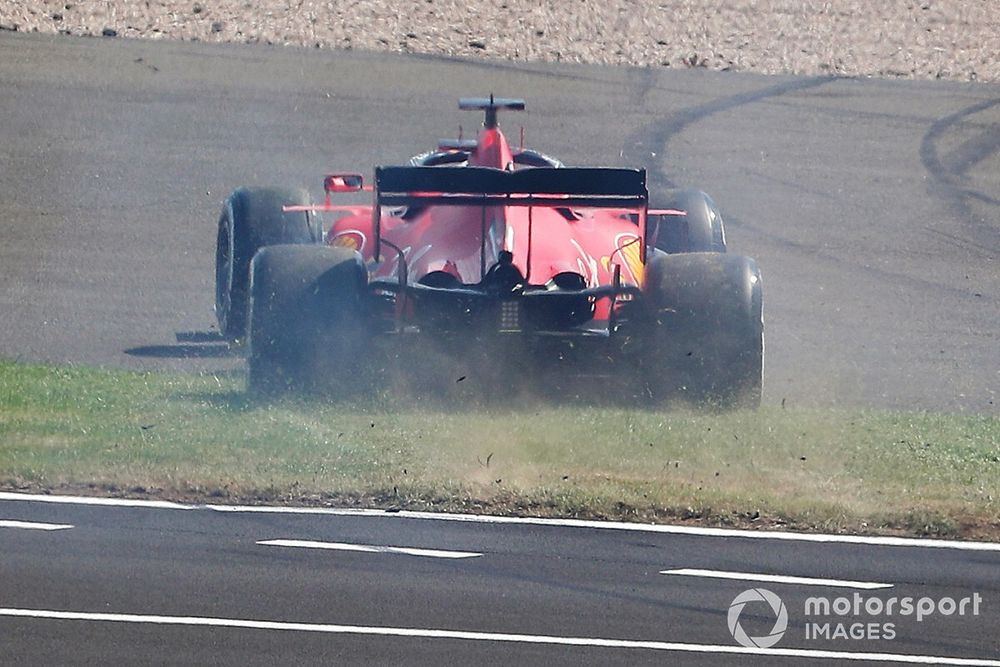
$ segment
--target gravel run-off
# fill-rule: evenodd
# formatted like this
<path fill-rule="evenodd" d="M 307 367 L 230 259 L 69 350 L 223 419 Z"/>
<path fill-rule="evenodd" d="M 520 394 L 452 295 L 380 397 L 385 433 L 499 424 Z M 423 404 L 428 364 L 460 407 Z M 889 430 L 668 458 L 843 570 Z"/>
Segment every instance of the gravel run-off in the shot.
<path fill-rule="evenodd" d="M 668 0 L 652 1 L 618 0 L 455 0 L 249 1 L 245 0 L 55 1 L 0 0 L 0 30 L 114 37 L 299 45 L 313 48 L 374 50 L 525 61 L 549 61 L 682 68 L 692 67 L 777 74 L 864 76 L 994 82 L 1000 80 L 1000 5 L 994 0 L 828 0 Z"/>

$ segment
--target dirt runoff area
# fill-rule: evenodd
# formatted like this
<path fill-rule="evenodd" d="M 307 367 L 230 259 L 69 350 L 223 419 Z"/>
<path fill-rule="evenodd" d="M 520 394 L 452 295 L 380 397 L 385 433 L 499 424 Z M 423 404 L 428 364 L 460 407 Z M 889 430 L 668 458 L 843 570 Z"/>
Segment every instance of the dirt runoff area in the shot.
<path fill-rule="evenodd" d="M 345 1 L 275 0 L 69 0 L 0 0 L 0 29 L 91 36 L 282 44 L 331 49 L 360 49 L 527 61 L 552 61 L 680 68 L 696 67 L 775 74 L 866 76 L 994 82 L 1000 80 L 1000 7 L 995 0 L 693 0 L 356 0 Z"/>

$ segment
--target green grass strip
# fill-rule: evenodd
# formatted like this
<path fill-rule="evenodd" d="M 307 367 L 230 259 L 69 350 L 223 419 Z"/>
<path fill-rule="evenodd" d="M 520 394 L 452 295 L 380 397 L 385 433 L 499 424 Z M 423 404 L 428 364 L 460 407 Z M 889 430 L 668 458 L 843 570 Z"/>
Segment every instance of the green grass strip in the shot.
<path fill-rule="evenodd" d="M 0 484 L 8 488 L 69 488 L 183 499 L 341 504 L 652 521 L 686 520 L 713 525 L 785 525 L 798 529 L 984 537 L 1000 537 L 1000 421 L 997 417 L 869 410 L 764 408 L 756 412 L 705 414 L 610 407 L 523 404 L 516 407 L 465 407 L 456 411 L 441 404 L 387 399 L 349 405 L 302 399 L 266 404 L 246 397 L 241 376 L 151 373 L 0 362 Z"/>

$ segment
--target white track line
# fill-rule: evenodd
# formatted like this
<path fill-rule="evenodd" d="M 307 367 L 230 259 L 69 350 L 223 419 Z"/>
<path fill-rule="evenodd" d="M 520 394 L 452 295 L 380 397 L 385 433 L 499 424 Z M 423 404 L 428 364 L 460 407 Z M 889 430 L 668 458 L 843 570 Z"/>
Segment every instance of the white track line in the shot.
<path fill-rule="evenodd" d="M 547 527 L 565 527 L 683 535 L 702 537 L 741 538 L 800 542 L 854 544 L 874 546 L 891 546 L 956 549 L 960 550 L 1000 552 L 1000 543 L 877 536 L 788 532 L 784 531 L 749 530 L 620 522 L 540 518 L 407 511 L 393 512 L 371 509 L 350 509 L 310 507 L 214 505 L 191 505 L 161 501 L 156 501 L 0 492 L 0 501 L 23 501 L 68 504 L 153 508 L 157 509 L 202 510 L 238 513 L 263 513 L 432 520 L 479 523 L 532 525 Z"/>
<path fill-rule="evenodd" d="M 432 629 L 267 621 L 202 617 L 99 613 L 9 608 L 0 608 L 0 616 L 29 618 L 188 626 L 217 627 L 323 633 L 445 639 L 526 644 L 652 650 L 708 654 L 730 654 L 781 658 L 824 659 L 894 663 L 948 665 L 983 667 L 1000 667 L 1000 660 L 978 659 L 870 652 L 856 652 L 787 648 L 747 648 L 738 646 L 672 642 L 573 637 Z"/>
<path fill-rule="evenodd" d="M 101 506 L 130 507 L 160 509 L 195 509 L 197 505 L 188 505 L 167 501 L 84 496 L 37 494 L 29 494 L 13 492 L 0 492 L 0 500 L 40 502 L 58 504 L 90 505 Z"/>
<path fill-rule="evenodd" d="M 727 571 L 685 568 L 680 569 L 662 570 L 660 574 L 726 579 L 748 581 L 755 581 L 801 585 L 806 585 L 849 588 L 867 590 L 892 588 L 894 584 L 817 578 Z"/>
<path fill-rule="evenodd" d="M 367 545 L 299 540 L 283 539 L 273 539 L 275 540 L 257 541 L 259 545 L 292 547 L 374 553 L 396 554 L 449 559 L 461 559 L 479 557 L 483 554 L 474 552 L 451 551 L 403 547 Z"/>
<path fill-rule="evenodd" d="M 59 524 L 32 522 L 28 522 L 12 520 L 0 520 L 0 528 L 13 528 L 51 531 L 69 529 L 73 528 L 73 525 L 63 524 Z"/>

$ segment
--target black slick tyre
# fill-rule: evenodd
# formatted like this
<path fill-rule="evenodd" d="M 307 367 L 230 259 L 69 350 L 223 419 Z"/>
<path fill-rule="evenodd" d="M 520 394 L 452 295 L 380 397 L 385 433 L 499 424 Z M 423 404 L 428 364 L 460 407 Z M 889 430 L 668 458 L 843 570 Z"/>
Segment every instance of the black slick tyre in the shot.
<path fill-rule="evenodd" d="M 362 385 L 368 340 L 365 313 L 367 273 L 360 255 L 353 250 L 322 246 L 279 245 L 265 247 L 258 252 L 251 265 L 248 371 L 248 388 L 254 392 L 272 394 L 293 391 L 317 391 L 341 397 L 356 394 Z"/>
<path fill-rule="evenodd" d="M 758 407 L 761 399 L 763 354 L 762 283 L 756 261 L 746 257 L 714 253 L 695 253 L 672 255 L 654 253 L 647 265 L 644 301 L 648 318 L 643 358 L 646 384 L 650 394 L 658 401 L 679 398 L 686 402 L 723 408 Z"/>
<path fill-rule="evenodd" d="M 260 248 L 278 244 L 305 244 L 318 243 L 320 239 L 309 215 L 305 212 L 283 213 L 282 208 L 288 205 L 308 205 L 310 200 L 305 189 L 270 188 L 241 188 L 232 193 L 224 203 L 218 225 L 216 253 L 216 290 L 215 309 L 220 332 L 229 340 L 242 339 L 246 332 L 249 295 L 249 273 L 251 260 Z"/>
<path fill-rule="evenodd" d="M 671 190 L 654 197 L 650 207 L 656 209 L 673 209 L 687 212 L 684 216 L 662 215 L 654 215 L 652 220 L 655 238 L 655 247 L 669 254 L 692 252 L 726 252 L 726 243 L 724 222 L 721 213 L 713 200 L 706 193 L 696 190 Z"/>

